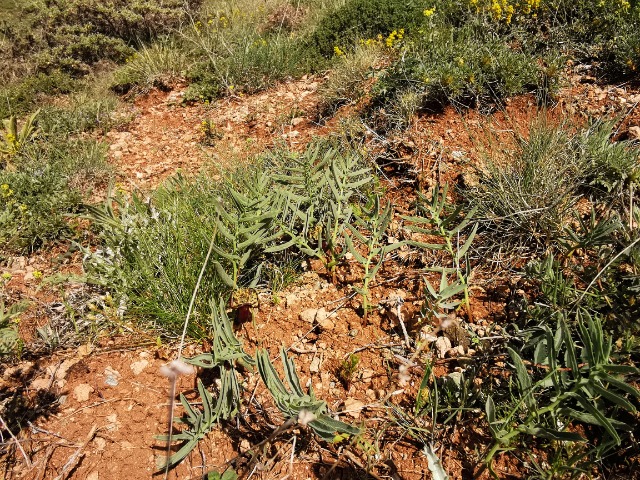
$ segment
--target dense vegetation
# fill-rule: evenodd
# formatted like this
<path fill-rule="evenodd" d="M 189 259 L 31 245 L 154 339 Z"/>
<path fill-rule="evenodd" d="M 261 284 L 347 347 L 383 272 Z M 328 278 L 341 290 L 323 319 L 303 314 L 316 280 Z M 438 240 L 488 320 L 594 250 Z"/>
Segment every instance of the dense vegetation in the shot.
<path fill-rule="evenodd" d="M 336 272 L 350 263 L 357 264 L 361 279 L 341 287 L 357 296 L 363 318 L 378 311 L 370 290 L 388 265 L 424 271 L 422 322 L 442 325 L 452 314 L 470 322 L 474 270 L 514 277 L 499 341 L 487 341 L 468 329 L 477 352 L 461 375 L 435 376 L 428 341 L 406 330 L 403 355 L 426 365 L 413 405 L 386 409 L 395 433 L 416 442 L 432 462 L 431 442 L 445 444 L 456 425 L 478 425 L 487 434 L 475 460 L 492 473 L 495 457 L 508 451 L 531 478 L 571 478 L 625 468 L 623 459 L 611 466 L 611 457 L 621 450 L 637 456 L 638 360 L 640 352 L 640 214 L 635 193 L 640 183 L 639 141 L 615 139 L 615 124 L 604 119 L 556 125 L 535 118 L 525 132 L 515 130 L 509 141 L 492 142 L 475 174 L 477 181 L 412 192 L 409 213 L 393 204 L 363 135 L 353 132 L 311 144 L 300 154 L 277 148 L 219 179 L 175 177 L 152 192 L 130 195 L 107 186 L 112 175 L 99 134 L 113 128 L 120 94 L 137 94 L 153 87 L 170 88 L 179 79 L 189 84 L 184 101 L 195 102 L 257 92 L 285 79 L 327 71 L 319 117 L 333 115 L 343 104 L 357 105 L 354 121 L 379 136 L 400 135 L 417 115 L 450 107 L 495 112 L 513 95 L 531 94 L 542 108 L 554 102 L 568 64 L 591 64 L 599 82 L 637 82 L 640 65 L 640 4 L 634 0 L 445 0 L 431 4 L 391 0 L 269 1 L 253 9 L 249 0 L 99 2 L 82 0 L 17 3 L 4 0 L 1 21 L 0 156 L 0 260 L 61 245 L 82 250 L 85 281 L 98 286 L 120 307 L 106 316 L 127 317 L 165 337 L 176 337 L 184 328 L 192 338 L 216 337 L 211 351 L 188 361 L 203 368 L 215 368 L 223 383 L 217 392 L 198 384 L 203 409 L 191 407 L 183 396 L 186 430 L 173 438 L 185 445 L 170 461 L 178 464 L 217 423 L 234 417 L 247 399 L 236 364 L 255 364 L 283 416 L 308 423 L 321 439 L 330 443 L 366 437 L 366 429 L 331 419 L 326 403 L 301 390 L 293 362 L 282 351 L 286 388 L 264 350 L 249 356 L 234 334 L 226 303 L 256 289 L 276 294 L 295 280 L 303 260 L 319 259 L 332 283 L 341 283 Z M 0 351 L 8 358 L 21 352 L 15 323 L 23 307 L 5 305 L 3 293 L 0 317 Z M 497 360 L 507 372 L 500 382 L 477 383 Z M 340 369 L 347 381 L 358 362 L 350 357 Z M 109 191 L 105 202 L 90 203 L 92 191 Z M 367 456 L 359 441 L 347 443 L 356 455 Z M 535 450 L 545 461 L 522 461 Z"/>

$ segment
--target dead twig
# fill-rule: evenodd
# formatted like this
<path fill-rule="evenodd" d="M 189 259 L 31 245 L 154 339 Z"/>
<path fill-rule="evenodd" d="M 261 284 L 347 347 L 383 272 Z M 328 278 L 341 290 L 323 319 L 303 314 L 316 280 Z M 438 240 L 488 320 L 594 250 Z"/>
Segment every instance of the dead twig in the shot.
<path fill-rule="evenodd" d="M 3 418 L 0 415 L 0 428 L 4 429 L 8 432 L 15 444 L 18 449 L 21 453 L 28 467 L 31 468 L 32 464 L 29 458 L 19 442 L 7 425 Z"/>
<path fill-rule="evenodd" d="M 64 466 L 62 470 L 61 474 L 56 477 L 55 480 L 65 480 L 76 467 L 84 456 L 84 451 L 87 445 L 95 438 L 97 431 L 97 425 L 94 424 L 92 428 L 86 438 L 84 442 L 77 448 L 76 452 L 72 455 Z"/>

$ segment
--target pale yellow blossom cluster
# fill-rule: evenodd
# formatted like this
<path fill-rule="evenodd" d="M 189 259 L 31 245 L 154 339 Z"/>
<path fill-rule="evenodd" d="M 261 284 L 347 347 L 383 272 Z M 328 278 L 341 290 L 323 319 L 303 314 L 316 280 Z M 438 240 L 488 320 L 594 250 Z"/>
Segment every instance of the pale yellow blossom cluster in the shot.
<path fill-rule="evenodd" d="M 469 5 L 479 13 L 486 12 L 495 20 L 510 24 L 515 16 L 531 16 L 535 18 L 539 9 L 541 8 L 541 0 L 469 0 Z"/>

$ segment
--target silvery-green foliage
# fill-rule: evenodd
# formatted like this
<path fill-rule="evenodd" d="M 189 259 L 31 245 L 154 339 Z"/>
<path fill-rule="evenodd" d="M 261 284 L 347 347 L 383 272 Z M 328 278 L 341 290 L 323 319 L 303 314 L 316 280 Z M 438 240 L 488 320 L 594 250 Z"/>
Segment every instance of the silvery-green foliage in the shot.
<path fill-rule="evenodd" d="M 293 361 L 289 359 L 284 350 L 280 351 L 285 373 L 285 380 L 289 388 L 282 382 L 269 358 L 268 352 L 264 350 L 258 351 L 257 356 L 258 369 L 263 381 L 273 397 L 277 407 L 287 418 L 298 417 L 301 410 L 305 410 L 313 414 L 316 418 L 308 424 L 324 441 L 333 442 L 342 435 L 356 435 L 360 433 L 359 429 L 343 422 L 336 420 L 329 416 L 327 406 L 325 401 L 317 399 L 311 389 L 306 394 L 302 389 Z"/>

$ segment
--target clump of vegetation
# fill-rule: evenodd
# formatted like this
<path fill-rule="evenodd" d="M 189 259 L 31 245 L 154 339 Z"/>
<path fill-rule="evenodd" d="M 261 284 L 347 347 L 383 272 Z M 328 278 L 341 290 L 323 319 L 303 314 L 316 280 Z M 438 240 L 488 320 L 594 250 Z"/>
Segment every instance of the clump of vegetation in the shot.
<path fill-rule="evenodd" d="M 359 39 L 374 38 L 379 34 L 385 36 L 398 29 L 403 28 L 407 29 L 422 22 L 424 6 L 422 2 L 415 1 L 385 0 L 349 0 L 333 11 L 328 12 L 315 28 L 310 41 L 320 54 L 329 57 L 333 55 L 336 47 L 344 49 L 358 43 Z"/>
<path fill-rule="evenodd" d="M 492 158 L 487 160 L 484 168 L 479 173 L 479 183 L 464 190 L 469 203 L 477 207 L 482 222 L 500 241 L 494 245 L 519 250 L 522 254 L 548 251 L 564 237 L 567 227 L 574 219 L 576 203 L 581 200 L 593 205 L 597 198 L 603 199 L 602 192 L 594 191 L 588 184 L 615 192 L 614 196 L 624 204 L 623 198 L 633 193 L 637 169 L 638 148 L 629 142 L 610 142 L 611 126 L 599 123 L 578 133 L 571 133 L 567 127 L 559 126 L 538 125 L 530 130 L 527 137 L 521 136 L 514 138 L 513 148 L 493 149 Z"/>

